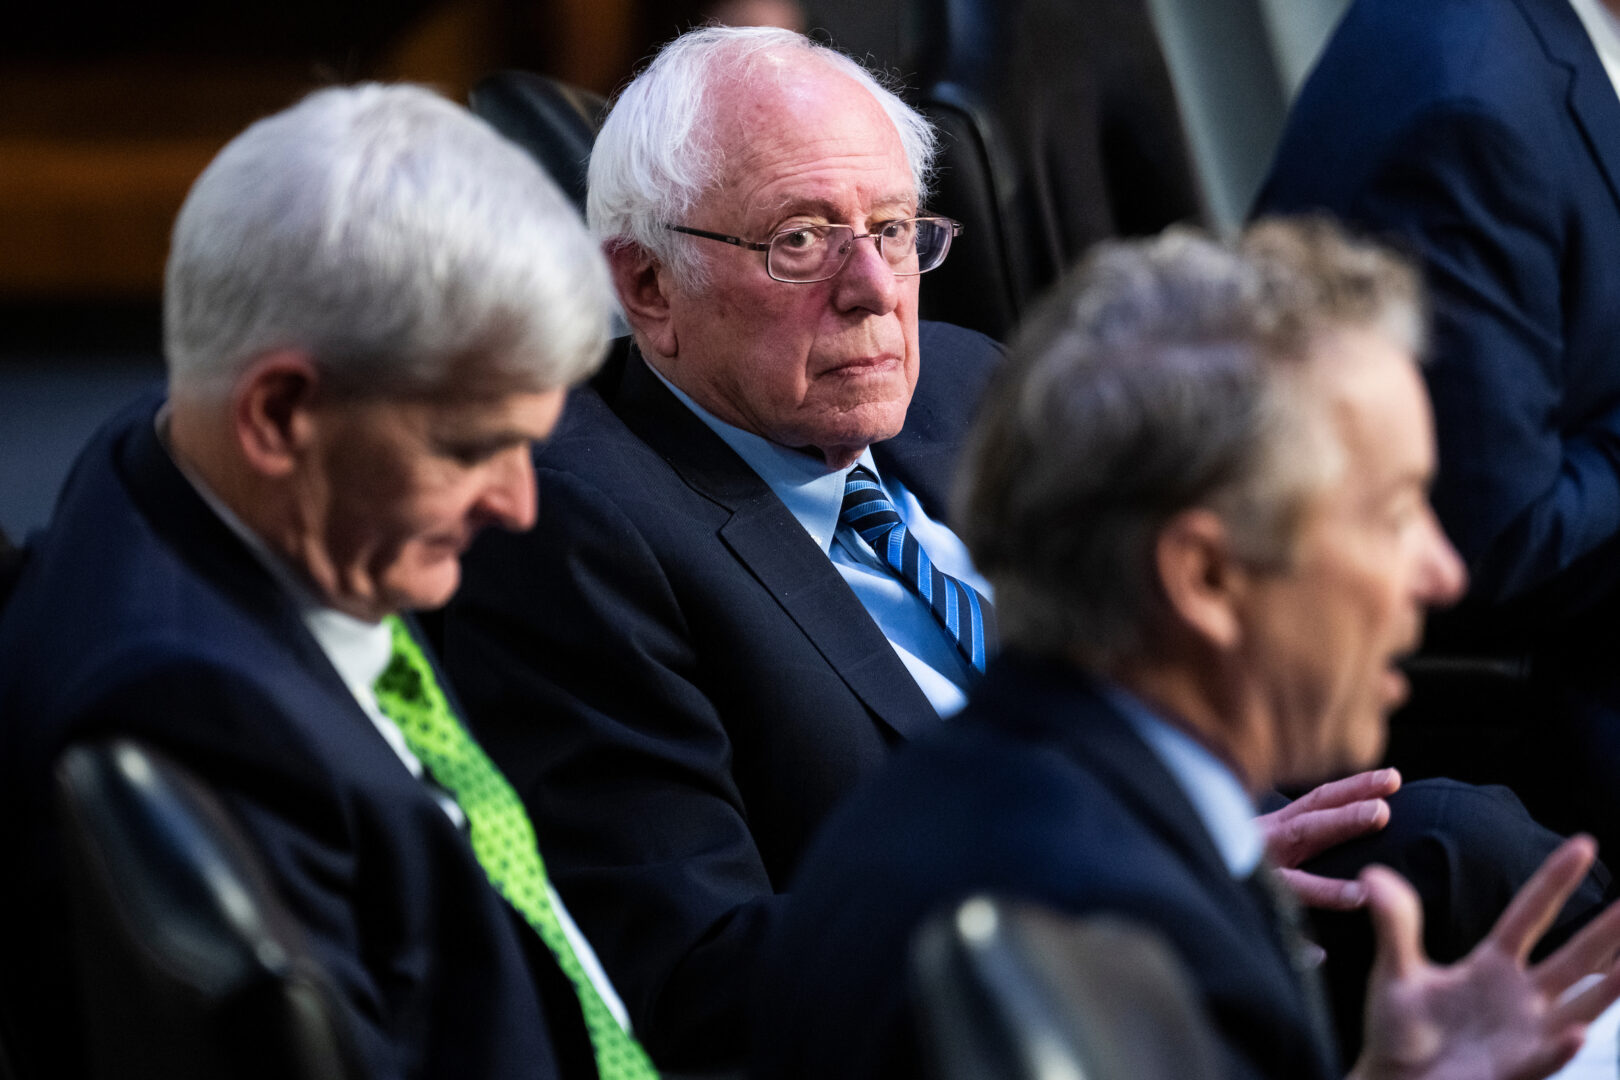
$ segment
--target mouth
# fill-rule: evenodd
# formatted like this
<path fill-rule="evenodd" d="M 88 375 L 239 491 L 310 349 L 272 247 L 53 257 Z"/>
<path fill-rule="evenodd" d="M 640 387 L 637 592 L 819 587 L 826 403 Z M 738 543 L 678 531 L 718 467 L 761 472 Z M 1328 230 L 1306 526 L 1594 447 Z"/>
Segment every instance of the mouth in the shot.
<path fill-rule="evenodd" d="M 1386 709 L 1392 710 L 1405 702 L 1410 692 L 1410 683 L 1407 675 L 1398 663 L 1393 662 L 1383 671 L 1380 683 L 1380 698 Z"/>
<path fill-rule="evenodd" d="M 1389 658 L 1380 681 L 1380 695 L 1388 708 L 1393 709 L 1404 703 L 1410 694 L 1410 679 L 1413 668 L 1422 664 L 1414 658 L 1418 647 L 1414 644 L 1393 653 Z"/>
<path fill-rule="evenodd" d="M 886 374 L 898 366 L 900 362 L 899 357 L 892 354 L 881 354 L 876 356 L 858 357 L 835 362 L 822 369 L 821 376 L 858 377 L 879 374 Z"/>
<path fill-rule="evenodd" d="M 424 545 L 430 550 L 459 558 L 469 548 L 472 538 L 472 533 L 459 534 L 427 538 Z"/>

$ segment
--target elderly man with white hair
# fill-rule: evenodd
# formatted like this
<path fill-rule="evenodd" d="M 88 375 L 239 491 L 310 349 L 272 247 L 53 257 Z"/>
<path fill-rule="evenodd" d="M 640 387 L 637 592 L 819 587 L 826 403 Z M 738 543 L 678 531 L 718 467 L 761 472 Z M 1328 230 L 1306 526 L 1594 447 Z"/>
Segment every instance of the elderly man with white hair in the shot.
<path fill-rule="evenodd" d="M 198 773 L 243 829 L 337 991 L 361 1073 L 379 1077 L 652 1077 L 652 1067 L 624 1024 L 622 1007 L 549 883 L 523 806 L 471 737 L 408 612 L 442 605 L 458 585 L 460 554 L 485 525 L 524 530 L 536 517 L 530 445 L 552 432 L 568 386 L 597 368 L 607 341 L 612 296 L 601 255 L 558 190 L 524 154 L 460 108 L 421 88 L 372 86 L 327 89 L 247 129 L 218 155 L 192 188 L 175 226 L 164 295 L 168 396 L 140 402 L 112 421 L 85 450 L 0 622 L 0 821 L 12 886 L 0 892 L 0 1009 L 23 1076 L 79 1076 L 86 1042 L 70 979 L 72 934 L 47 799 L 53 760 L 70 742 L 128 735 Z"/>

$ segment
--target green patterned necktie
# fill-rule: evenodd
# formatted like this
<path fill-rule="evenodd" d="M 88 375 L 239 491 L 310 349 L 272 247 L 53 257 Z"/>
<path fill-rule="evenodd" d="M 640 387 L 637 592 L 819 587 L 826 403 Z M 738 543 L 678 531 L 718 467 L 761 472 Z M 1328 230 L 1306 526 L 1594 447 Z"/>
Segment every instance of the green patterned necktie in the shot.
<path fill-rule="evenodd" d="M 526 920 L 544 942 L 575 989 L 589 1033 L 601 1080 L 656 1080 L 658 1074 L 642 1047 L 619 1023 L 590 980 L 564 933 L 550 892 L 532 825 L 514 789 L 456 718 L 423 653 L 400 618 L 388 616 L 393 646 L 390 662 L 373 687 L 380 710 L 401 729 L 408 746 L 438 783 L 454 797 L 469 823 L 473 851 L 493 886 Z"/>

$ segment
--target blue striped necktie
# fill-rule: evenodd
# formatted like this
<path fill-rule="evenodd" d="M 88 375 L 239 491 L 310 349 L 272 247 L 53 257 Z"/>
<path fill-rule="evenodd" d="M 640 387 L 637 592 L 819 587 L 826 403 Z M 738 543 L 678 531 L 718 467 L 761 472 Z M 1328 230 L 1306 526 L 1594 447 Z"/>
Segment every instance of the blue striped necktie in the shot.
<path fill-rule="evenodd" d="M 994 614 L 991 604 L 972 587 L 938 569 L 904 525 L 898 513 L 870 470 L 857 464 L 848 474 L 839 518 L 869 544 L 891 572 L 928 605 L 935 618 L 974 670 L 984 672 L 987 655 L 995 646 Z"/>

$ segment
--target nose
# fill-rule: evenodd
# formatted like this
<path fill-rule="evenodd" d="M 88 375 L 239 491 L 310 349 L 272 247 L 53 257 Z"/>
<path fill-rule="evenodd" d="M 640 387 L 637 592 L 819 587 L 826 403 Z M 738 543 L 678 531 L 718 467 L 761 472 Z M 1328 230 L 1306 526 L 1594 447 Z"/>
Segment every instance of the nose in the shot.
<path fill-rule="evenodd" d="M 1463 560 L 1449 540 L 1431 510 L 1428 514 L 1427 530 L 1428 534 L 1419 571 L 1418 586 L 1419 599 L 1428 607 L 1445 607 L 1457 601 L 1463 594 L 1467 586 L 1468 574 Z"/>
<path fill-rule="evenodd" d="M 491 472 L 478 506 L 495 522 L 510 531 L 523 531 L 532 527 L 537 517 L 537 492 L 530 448 L 526 443 L 507 449 L 490 461 Z"/>
<path fill-rule="evenodd" d="M 844 266 L 834 280 L 834 302 L 841 311 L 865 310 L 878 315 L 887 315 L 897 307 L 900 296 L 900 283 L 893 269 L 880 252 L 877 235 L 868 234 L 851 238 L 852 249 Z"/>

